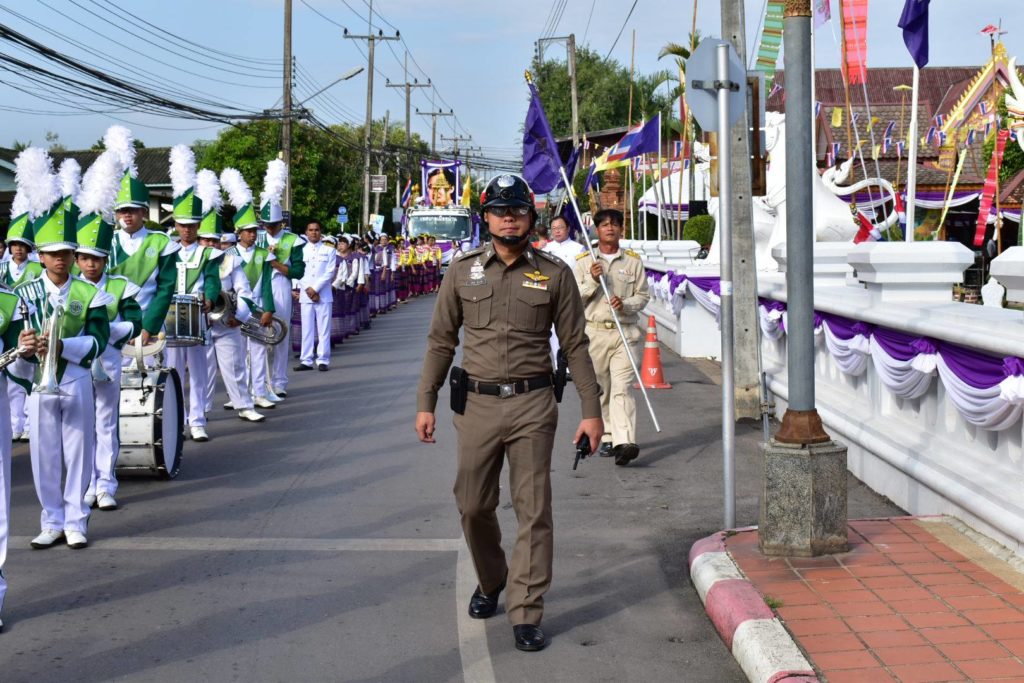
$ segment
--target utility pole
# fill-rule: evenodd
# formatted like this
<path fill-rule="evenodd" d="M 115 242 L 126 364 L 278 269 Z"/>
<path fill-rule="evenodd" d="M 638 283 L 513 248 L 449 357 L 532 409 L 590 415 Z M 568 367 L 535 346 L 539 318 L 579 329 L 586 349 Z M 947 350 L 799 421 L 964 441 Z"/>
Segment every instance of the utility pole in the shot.
<path fill-rule="evenodd" d="M 758 296 L 754 253 L 752 191 L 750 159 L 749 111 L 737 120 L 729 132 L 731 137 L 730 158 L 732 172 L 731 197 L 720 196 L 719 202 L 731 202 L 732 232 L 734 259 L 734 288 L 735 372 L 734 377 L 736 417 L 754 419 L 761 418 L 761 383 L 759 363 L 759 345 Z M 723 0 L 721 26 L 723 40 L 731 42 L 741 63 L 747 64 L 744 0 Z"/>
<path fill-rule="evenodd" d="M 459 142 L 468 141 L 472 140 L 472 136 L 459 136 L 449 137 L 442 135 L 442 142 L 453 142 L 453 153 L 456 160 L 459 156 Z"/>
<path fill-rule="evenodd" d="M 454 116 L 454 112 L 450 109 L 448 112 L 440 111 L 422 112 L 417 108 L 416 113 L 422 115 L 430 115 L 432 119 L 431 154 L 436 156 L 436 137 L 437 117 L 443 117 Z"/>
<path fill-rule="evenodd" d="M 847 551 L 847 448 L 827 435 L 815 407 L 815 368 L 813 254 L 814 237 L 812 195 L 815 169 L 809 153 L 813 137 L 811 0 L 790 0 L 785 7 L 784 24 L 787 136 L 785 145 L 788 232 L 786 246 L 788 406 L 777 434 L 763 449 L 763 488 L 760 508 L 759 547 L 764 554 L 783 556 L 813 556 Z"/>
<path fill-rule="evenodd" d="M 383 166 L 383 162 L 390 124 L 390 112 L 386 110 L 382 147 L 378 156 L 378 175 L 384 174 Z M 373 214 L 379 214 L 379 209 L 380 199 L 381 193 L 375 193 Z"/>
<path fill-rule="evenodd" d="M 342 30 L 346 39 L 364 40 L 368 41 L 368 58 L 367 99 L 364 144 L 365 149 L 364 160 L 364 185 L 362 209 L 362 231 L 368 230 L 369 214 L 370 174 L 371 157 L 372 107 L 374 76 L 374 63 L 375 45 L 377 41 L 400 39 L 400 34 L 397 30 L 394 36 L 384 36 L 383 31 L 378 31 L 377 35 L 372 34 L 373 0 L 369 0 L 368 31 L 367 35 L 350 35 L 347 29 Z"/>
<path fill-rule="evenodd" d="M 283 83 L 282 158 L 287 169 L 287 175 L 284 193 L 283 209 L 290 225 L 290 217 L 292 206 L 292 180 L 291 157 L 292 98 L 292 0 L 285 0 L 284 7 L 284 49 L 283 62 L 284 66 Z"/>
<path fill-rule="evenodd" d="M 570 83 L 573 148 L 579 144 L 578 96 L 576 61 L 576 45 L 574 33 L 567 36 L 553 37 L 540 39 L 537 44 L 538 73 L 542 63 L 544 52 L 544 48 L 547 43 L 565 41 L 567 50 L 567 66 Z"/>
<path fill-rule="evenodd" d="M 419 84 L 417 78 L 409 83 L 408 74 L 408 51 L 406 51 L 404 62 L 404 82 L 400 84 L 392 84 L 386 79 L 386 87 L 400 88 L 404 88 L 405 92 L 405 143 L 406 147 L 411 148 L 411 89 L 418 88 L 433 87 L 429 77 L 426 84 Z M 411 166 L 412 153 L 410 149 L 407 153 L 409 165 Z"/>

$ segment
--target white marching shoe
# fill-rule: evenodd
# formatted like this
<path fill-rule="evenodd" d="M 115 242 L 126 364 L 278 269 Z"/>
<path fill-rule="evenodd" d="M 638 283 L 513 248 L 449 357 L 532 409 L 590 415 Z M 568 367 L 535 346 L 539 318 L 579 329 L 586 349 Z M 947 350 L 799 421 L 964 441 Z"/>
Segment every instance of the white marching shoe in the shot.
<path fill-rule="evenodd" d="M 259 397 L 255 397 L 253 401 L 255 406 L 260 408 L 267 409 L 272 409 L 276 408 L 276 404 L 263 395 Z"/>
<path fill-rule="evenodd" d="M 204 427 L 200 426 L 194 426 L 190 428 L 192 440 L 198 442 L 205 442 L 209 441 L 209 436 L 206 431 Z"/>
<path fill-rule="evenodd" d="M 101 510 L 109 511 L 118 509 L 118 504 L 115 498 L 109 492 L 101 492 L 96 496 L 97 503 L 97 507 Z"/>
<path fill-rule="evenodd" d="M 65 534 L 62 530 L 48 529 L 44 529 L 41 533 L 30 542 L 31 547 L 35 549 L 43 549 L 52 547 L 55 543 L 64 538 Z"/>
<path fill-rule="evenodd" d="M 281 388 L 273 387 L 272 391 L 278 398 L 282 400 L 287 397 L 287 393 L 285 389 Z"/>
<path fill-rule="evenodd" d="M 226 410 L 234 410 L 234 406 L 232 402 L 228 401 L 223 404 L 223 409 Z"/>
<path fill-rule="evenodd" d="M 238 417 L 245 421 L 257 423 L 265 421 L 265 416 L 252 409 L 245 409 L 238 411 Z"/>
<path fill-rule="evenodd" d="M 86 536 L 82 532 L 76 531 L 67 531 L 66 534 L 67 545 L 73 549 L 81 549 L 87 547 L 88 543 Z"/>
<path fill-rule="evenodd" d="M 92 508 L 96 506 L 97 499 L 97 495 L 93 493 L 86 493 L 83 499 L 84 504 L 89 508 Z"/>

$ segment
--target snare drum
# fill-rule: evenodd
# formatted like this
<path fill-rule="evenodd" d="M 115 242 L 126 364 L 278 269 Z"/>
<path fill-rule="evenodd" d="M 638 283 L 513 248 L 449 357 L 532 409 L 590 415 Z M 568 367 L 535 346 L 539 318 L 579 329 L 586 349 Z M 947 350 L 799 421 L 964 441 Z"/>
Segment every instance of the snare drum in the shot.
<path fill-rule="evenodd" d="M 174 348 L 201 345 L 205 344 L 206 320 L 200 297 L 188 294 L 173 294 L 165 321 L 166 339 L 166 346 Z"/>
<path fill-rule="evenodd" d="M 143 474 L 150 473 L 164 479 L 173 479 L 179 472 L 182 453 L 184 424 L 184 409 L 180 379 L 174 369 L 159 369 L 143 374 L 125 371 L 122 375 L 119 426 L 120 449 L 115 468 L 117 476 L 127 473 Z"/>

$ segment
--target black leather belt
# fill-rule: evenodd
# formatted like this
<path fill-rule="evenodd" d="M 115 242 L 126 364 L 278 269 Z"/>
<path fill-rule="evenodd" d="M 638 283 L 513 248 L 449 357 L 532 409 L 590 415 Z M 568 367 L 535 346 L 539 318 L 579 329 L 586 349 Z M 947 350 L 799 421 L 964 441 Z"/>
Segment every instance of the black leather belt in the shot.
<path fill-rule="evenodd" d="M 470 379 L 468 383 L 468 389 L 476 393 L 497 396 L 501 398 L 508 398 L 513 396 L 527 393 L 534 390 L 552 386 L 553 382 L 550 375 L 519 380 L 507 383 L 488 383 Z"/>

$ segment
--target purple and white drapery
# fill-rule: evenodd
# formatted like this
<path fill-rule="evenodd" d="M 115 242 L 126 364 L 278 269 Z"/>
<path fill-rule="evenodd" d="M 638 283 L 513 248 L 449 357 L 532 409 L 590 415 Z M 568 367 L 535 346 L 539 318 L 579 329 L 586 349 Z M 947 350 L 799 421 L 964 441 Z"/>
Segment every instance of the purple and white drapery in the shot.
<path fill-rule="evenodd" d="M 684 274 L 677 274 L 673 271 L 663 272 L 651 270 L 647 270 L 649 289 L 653 297 L 671 306 L 674 315 L 678 316 L 682 308 L 684 297 L 688 294 L 715 317 L 716 323 L 720 323 L 720 277 L 694 277 Z"/>
<path fill-rule="evenodd" d="M 933 377 L 938 376 L 950 401 L 969 424 L 984 429 L 997 431 L 1009 428 L 1019 421 L 1024 410 L 1024 359 L 1014 356 L 1000 358 L 946 341 L 927 338 L 819 311 L 815 316 L 816 331 L 820 329 L 829 354 L 841 372 L 850 376 L 861 376 L 871 363 L 883 385 L 899 399 L 917 399 L 929 390 Z M 762 298 L 760 308 L 761 329 L 767 339 L 780 340 L 785 333 L 785 304 Z"/>

